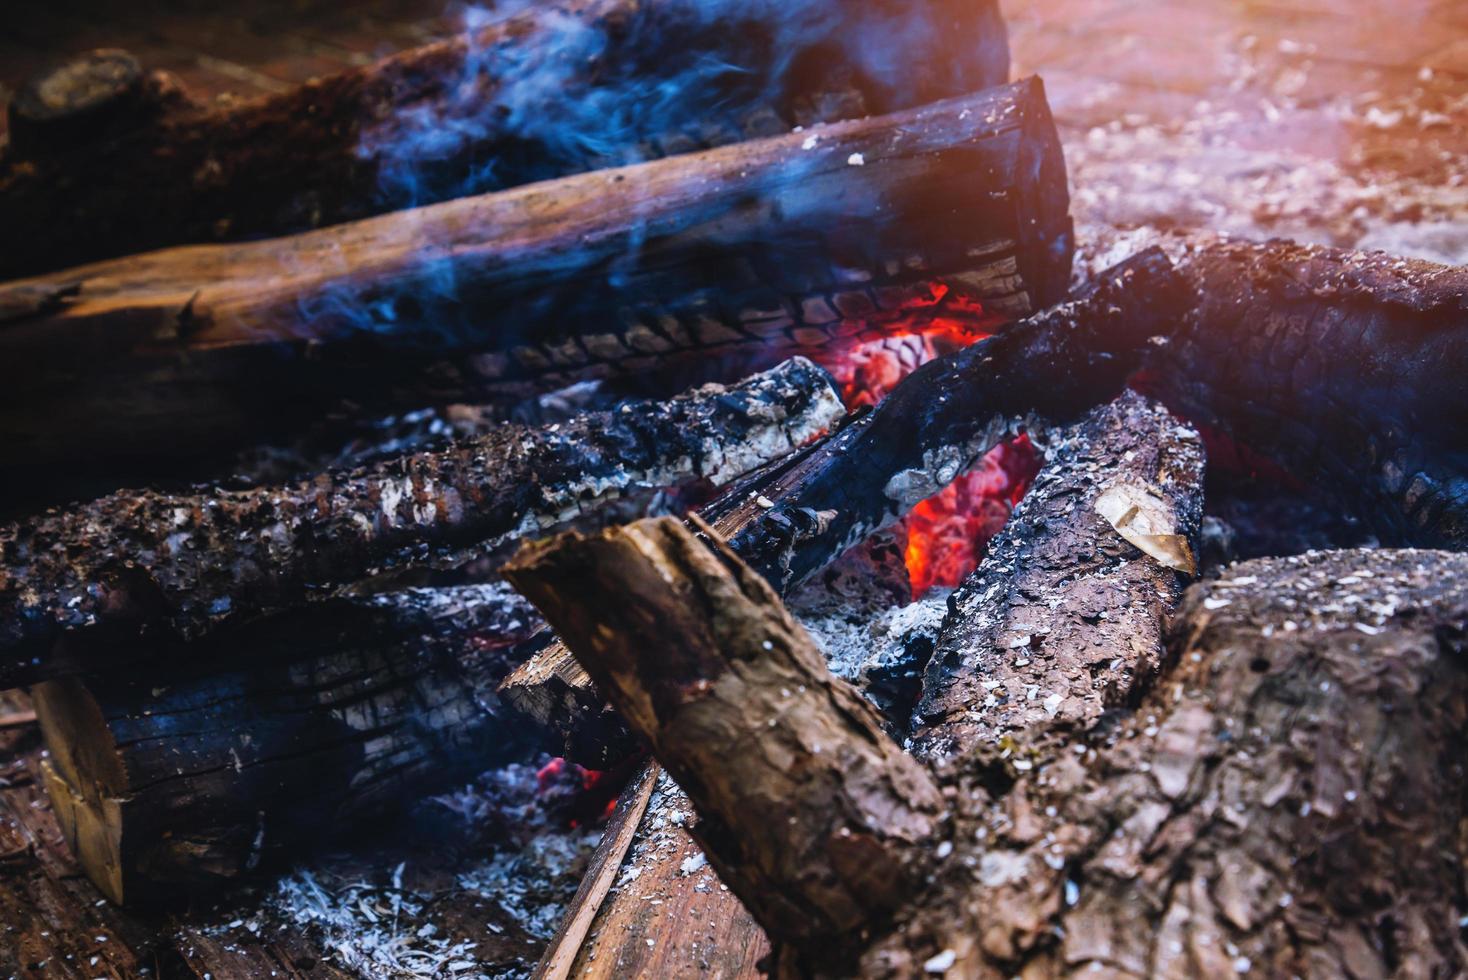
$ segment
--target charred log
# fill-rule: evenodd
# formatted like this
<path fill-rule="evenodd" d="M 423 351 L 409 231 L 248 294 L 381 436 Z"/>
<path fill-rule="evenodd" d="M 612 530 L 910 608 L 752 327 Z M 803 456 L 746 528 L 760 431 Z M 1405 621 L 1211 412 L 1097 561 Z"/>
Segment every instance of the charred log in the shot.
<path fill-rule="evenodd" d="M 984 756 L 1001 768 L 1011 759 L 1027 766 L 1058 751 L 1069 734 L 1090 729 L 1104 713 L 1131 703 L 1155 678 L 1163 663 L 1165 623 L 1182 595 L 1188 571 L 1164 564 L 1126 540 L 1097 508 L 1105 492 L 1130 491 L 1138 502 L 1152 504 L 1148 519 L 1168 525 L 1167 533 L 1196 540 L 1202 507 L 1204 456 L 1197 433 L 1136 393 L 1128 393 L 1076 425 L 1049 435 L 1045 466 L 980 566 L 956 591 L 926 674 L 910 747 L 921 760 Z"/>
<path fill-rule="evenodd" d="M 920 109 L 391 214 L 281 240 L 166 250 L 0 286 L 0 308 L 21 311 L 0 330 L 0 423 L 11 435 L 0 453 L 0 472 L 36 474 L 56 465 L 168 464 L 287 428 L 348 401 L 368 409 L 409 408 L 610 374 L 635 374 L 692 355 L 742 355 L 773 360 L 878 333 L 888 321 L 958 316 L 986 328 L 1060 298 L 1070 275 L 1071 236 L 1064 164 L 1041 84 L 1034 79 Z"/>
<path fill-rule="evenodd" d="M 94 884 L 113 902 L 136 904 L 207 890 L 238 879 L 268 856 L 330 834 L 339 840 L 362 822 L 471 777 L 524 745 L 519 727 L 501 711 L 493 687 L 523 654 L 519 648 L 541 624 L 533 608 L 501 584 L 330 601 L 186 644 L 139 652 L 151 660 L 148 671 L 115 669 L 127 652 L 109 648 L 95 657 L 113 670 L 45 682 L 32 690 L 49 753 L 44 772 L 53 806 L 73 853 Z"/>
<path fill-rule="evenodd" d="M 699 512 L 733 548 L 783 594 L 873 532 L 903 517 L 914 505 L 946 486 L 1004 437 L 1018 415 L 1037 412 L 1062 421 L 1116 396 L 1153 337 L 1165 335 L 1188 294 L 1166 258 L 1153 249 L 1105 273 L 1081 296 L 957 353 L 927 364 L 902 382 L 877 408 L 783 463 L 745 478 Z M 554 644 L 508 677 L 502 692 L 514 706 L 566 735 L 568 752 L 601 743 L 615 727 L 588 676 L 560 644 Z"/>
<path fill-rule="evenodd" d="M 717 20 L 682 0 L 565 0 L 550 11 L 537 9 L 277 95 L 217 107 L 199 103 L 165 72 L 144 72 L 126 52 L 93 51 L 26 84 L 9 108 L 11 144 L 0 159 L 0 275 L 14 276 L 157 247 L 283 234 L 455 196 L 787 131 L 792 127 L 902 109 L 1000 84 L 1008 79 L 1008 47 L 997 3 L 942 0 L 902 6 L 904 32 L 884 31 L 885 55 L 904 62 L 900 83 L 866 62 L 863 39 L 895 16 L 874 5 L 835 5 L 783 18 L 730 5 Z M 562 108 L 566 104 L 601 107 L 617 124 L 588 140 Z M 446 132 L 417 157 L 404 147 L 419 116 L 438 119 Z M 690 91 L 684 102 L 648 108 L 643 93 L 660 82 Z M 418 169 L 410 188 L 391 179 L 405 163 Z M 707 64 L 729 66 L 710 78 Z"/>
<path fill-rule="evenodd" d="M 434 546 L 484 542 L 554 525 L 631 486 L 665 486 L 696 474 L 719 484 L 794 448 L 830 424 L 842 409 L 826 373 L 798 359 L 735 386 L 708 385 L 669 401 L 580 416 L 575 422 L 538 429 L 510 426 L 441 452 L 414 455 L 277 489 L 176 494 L 126 492 L 0 530 L 0 639 L 5 665 L 0 682 L 21 684 L 44 674 L 49 645 L 66 632 L 101 627 L 114 637 L 153 627 L 150 633 L 195 638 L 221 622 L 295 604 L 388 567 L 421 560 Z"/>
<path fill-rule="evenodd" d="M 1181 264 L 1199 290 L 1198 308 L 1158 356 L 1152 378 L 1160 395 L 1187 416 L 1222 428 L 1243 445 L 1270 458 L 1367 523 L 1386 542 L 1468 549 L 1468 436 L 1461 421 L 1468 416 L 1468 329 L 1464 329 L 1468 271 L 1378 254 L 1353 253 L 1276 241 L 1264 244 L 1227 243 L 1194 247 Z"/>
<path fill-rule="evenodd" d="M 672 518 L 660 518 L 590 537 L 571 535 L 525 548 L 507 568 L 507 576 L 540 607 L 676 779 L 698 803 L 704 821 L 694 830 L 724 879 L 776 938 L 850 949 L 854 931 L 896 913 L 922 880 L 941 829 L 942 798 L 927 774 L 882 732 L 877 714 L 853 689 L 830 675 L 818 650 L 782 606 L 774 591 L 704 525 L 712 546 Z M 643 656 L 651 636 L 660 637 L 656 657 Z"/>

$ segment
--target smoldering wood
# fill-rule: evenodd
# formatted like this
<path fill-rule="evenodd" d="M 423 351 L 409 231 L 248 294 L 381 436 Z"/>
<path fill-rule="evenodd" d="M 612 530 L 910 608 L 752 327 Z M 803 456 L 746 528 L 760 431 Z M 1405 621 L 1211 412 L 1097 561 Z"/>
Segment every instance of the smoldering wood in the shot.
<path fill-rule="evenodd" d="M 1096 509 L 1097 498 L 1110 487 L 1141 487 L 1167 511 L 1176 533 L 1196 539 L 1203 505 L 1204 452 L 1199 434 L 1156 403 L 1130 392 L 1074 425 L 1045 435 L 1046 459 L 1036 479 L 980 565 L 949 598 L 949 609 L 928 666 L 908 748 L 921 760 L 985 758 L 1001 769 L 1015 759 L 1029 766 L 1064 749 L 1067 738 L 1091 728 L 1102 715 L 1127 704 L 1155 680 L 1165 658 L 1165 627 L 1187 584 L 1187 575 L 1164 565 L 1126 541 Z"/>
<path fill-rule="evenodd" d="M 1179 262 L 1198 290 L 1198 306 L 1159 354 L 1153 375 L 1159 394 L 1193 419 L 1222 428 L 1247 447 L 1270 458 L 1361 519 L 1386 542 L 1468 549 L 1468 434 L 1461 423 L 1468 415 L 1468 300 L 1468 271 L 1425 262 L 1276 241 L 1262 244 L 1228 242 L 1190 247 Z"/>
<path fill-rule="evenodd" d="M 46 681 L 32 690 L 49 754 L 43 770 L 57 818 L 78 861 L 98 888 L 115 903 L 135 904 L 214 890 L 241 878 L 268 856 L 332 835 L 338 842 L 371 819 L 471 777 L 526 748 L 525 732 L 500 706 L 493 687 L 524 654 L 522 646 L 542 624 L 531 605 L 502 583 L 329 601 L 210 636 L 201 642 L 139 651 L 130 659 L 149 661 L 146 669 L 118 669 L 128 650 L 78 651 L 76 660 L 101 662 L 102 672 Z"/>
<path fill-rule="evenodd" d="M 1036 412 L 1060 421 L 1116 396 L 1154 337 L 1167 335 L 1178 309 L 1189 301 L 1186 286 L 1161 251 L 1151 249 L 1102 274 L 1072 301 L 1030 318 L 964 350 L 929 363 L 905 379 L 873 411 L 850 422 L 821 442 L 741 481 L 698 512 L 743 558 L 783 594 L 858 542 L 905 515 L 920 501 L 942 489 L 1010 432 L 1017 416 Z M 553 644 L 508 677 L 501 691 L 509 702 L 540 723 L 564 734 L 571 755 L 625 748 L 626 740 L 616 738 L 617 725 L 586 673 L 560 644 Z"/>
<path fill-rule="evenodd" d="M 926 773 L 882 732 L 878 715 L 853 688 L 829 675 L 819 650 L 785 610 L 773 590 L 704 524 L 701 539 L 676 519 L 659 517 L 589 537 L 573 534 L 526 546 L 506 568 L 507 577 L 535 602 L 664 765 L 697 804 L 703 821 L 693 830 L 722 878 L 775 937 L 832 946 L 850 945 L 853 929 L 895 913 L 922 879 L 941 828 L 942 798 Z"/>
<path fill-rule="evenodd" d="M 282 239 L 151 252 L 0 286 L 0 308 L 20 311 L 0 329 L 0 423 L 11 436 L 0 450 L 0 474 L 12 481 L 48 479 L 57 468 L 168 467 L 298 426 L 301 416 L 331 413 L 348 400 L 365 412 L 545 390 L 585 377 L 634 374 L 713 357 L 781 358 L 881 334 L 884 324 L 944 317 L 987 328 L 1061 298 L 1068 282 L 1072 246 L 1064 161 L 1041 83 L 1033 79 L 923 108 L 404 211 Z"/>
<path fill-rule="evenodd" d="M 485 26 L 275 95 L 217 105 L 193 98 L 171 74 L 145 70 L 125 51 L 90 52 L 23 85 L 9 110 L 11 144 L 0 155 L 0 275 L 11 277 L 164 246 L 285 234 L 454 196 L 476 183 L 504 187 L 791 130 L 795 126 L 892 111 L 1004 83 L 1010 74 L 1007 42 L 997 3 L 936 0 L 904 6 L 910 45 L 901 86 L 870 74 L 861 63 L 861 37 L 884 16 L 880 8 L 833 6 L 820 29 L 797 41 L 759 12 L 732 8 L 713 26 L 681 0 L 562 0 Z M 551 98 L 607 103 L 627 124 L 609 129 L 594 151 L 539 120 L 556 114 Z M 743 69 L 687 82 L 709 91 L 705 101 L 654 113 L 636 105 L 645 89 L 715 61 Z M 456 136 L 407 161 L 421 171 L 410 190 L 383 180 L 401 160 L 417 117 L 441 118 Z M 897 47 L 904 37 L 888 33 L 884 38 Z M 910 29 L 930 22 L 930 34 Z"/>
<path fill-rule="evenodd" d="M 173 494 L 131 490 L 0 529 L 0 644 L 4 649 L 3 683 L 26 683 L 45 675 L 50 644 L 69 631 L 104 628 L 113 639 L 149 629 L 149 636 L 197 637 L 221 623 L 296 604 L 391 567 L 426 559 L 434 546 L 491 541 L 553 526 L 632 486 L 666 486 L 697 475 L 718 484 L 788 452 L 830 425 L 843 410 L 827 373 L 801 358 L 733 386 L 707 385 L 668 401 L 637 404 L 538 429 L 511 425 L 437 453 L 419 454 L 274 489 Z"/>
<path fill-rule="evenodd" d="M 1445 552 L 1365 550 L 1245 562 L 1190 590 L 1170 634 L 1168 667 L 1137 706 L 1006 788 L 981 773 L 957 784 L 956 847 L 937 880 L 903 925 L 869 947 L 858 969 L 911 975 L 938 955 L 964 975 L 1054 975 L 1095 969 L 1158 976 L 1448 974 L 1463 970 L 1466 957 L 1458 931 L 1464 805 L 1462 757 L 1468 690 L 1462 662 L 1468 630 L 1467 556 Z"/>

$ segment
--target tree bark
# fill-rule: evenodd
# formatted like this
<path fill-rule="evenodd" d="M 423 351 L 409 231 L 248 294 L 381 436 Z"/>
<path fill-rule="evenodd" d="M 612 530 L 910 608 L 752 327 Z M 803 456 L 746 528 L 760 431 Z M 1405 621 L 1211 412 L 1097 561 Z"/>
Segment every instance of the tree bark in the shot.
<path fill-rule="evenodd" d="M 301 415 L 352 403 L 384 410 L 562 385 L 581 378 L 641 372 L 716 354 L 775 359 L 881 333 L 885 324 L 957 316 L 985 329 L 1062 297 L 1070 271 L 1071 233 L 1062 150 L 1038 79 L 921 109 L 401 212 L 279 240 L 164 250 L 0 286 L 0 307 L 31 311 L 0 329 L 0 425 L 13 434 L 0 453 L 0 470 L 33 473 L 58 464 L 99 467 L 134 455 L 155 459 L 159 465 L 298 426 Z M 943 280 L 942 301 L 934 303 L 932 281 Z"/>
<path fill-rule="evenodd" d="M 1196 540 L 1203 504 L 1204 451 L 1198 434 L 1157 405 L 1130 391 L 1076 425 L 1047 435 L 1046 458 L 1039 475 L 977 570 L 955 591 L 926 674 L 909 747 L 918 758 L 935 763 L 956 758 L 1016 759 L 1026 766 L 1063 750 L 1068 736 L 1091 729 L 1103 714 L 1129 704 L 1154 681 L 1163 663 L 1165 625 L 1183 592 L 1189 573 L 1163 564 L 1124 539 L 1097 509 L 1098 498 L 1113 487 L 1138 488 L 1150 496 L 1171 524 L 1171 533 Z"/>
<path fill-rule="evenodd" d="M 899 518 L 960 475 L 1009 432 L 1016 416 L 1036 412 L 1061 421 L 1115 397 L 1154 336 L 1165 336 L 1187 294 L 1167 259 L 1154 249 L 1108 271 L 1075 300 L 1031 318 L 962 351 L 927 364 L 900 383 L 879 406 L 798 455 L 738 482 L 699 513 L 738 554 L 784 594 L 862 539 Z M 603 743 L 616 729 L 588 675 L 555 643 L 508 677 L 501 692 L 512 705 L 567 736 L 567 750 L 575 755 Z"/>
<path fill-rule="evenodd" d="M 674 519 L 662 517 L 589 537 L 574 534 L 527 546 L 506 568 L 506 575 L 541 608 L 670 772 L 698 803 L 704 821 L 694 830 L 724 878 L 776 938 L 850 949 L 856 929 L 896 913 L 921 881 L 930 861 L 929 849 L 941 831 L 942 798 L 926 773 L 883 733 L 878 715 L 853 689 L 830 675 L 817 648 L 785 610 L 770 587 L 703 525 L 710 545 Z M 643 656 L 649 635 L 663 638 L 657 658 Z"/>
<path fill-rule="evenodd" d="M 502 585 L 430 590 L 327 602 L 210 637 L 206 641 L 143 651 L 152 661 L 146 671 L 116 669 L 126 651 L 98 650 L 96 659 L 114 662 L 111 671 L 44 682 L 32 690 L 49 753 L 44 775 L 58 820 L 80 864 L 100 890 L 113 902 L 133 904 L 207 891 L 238 879 L 269 855 L 332 834 L 339 839 L 369 817 L 380 816 L 491 767 L 525 744 L 524 732 L 501 712 L 493 687 L 523 654 L 519 648 L 542 623 L 532 606 Z"/>
<path fill-rule="evenodd" d="M 1195 284 L 1200 298 L 1192 316 L 1183 318 L 1170 344 L 1159 350 L 1151 377 L 1158 393 L 1185 416 L 1223 429 L 1248 448 L 1270 458 L 1361 519 L 1386 542 L 1468 549 L 1468 433 L 1460 421 L 1468 416 L 1468 328 L 1464 328 L 1468 271 L 1419 261 L 1276 242 L 1193 245 L 1179 262 Z"/>
<path fill-rule="evenodd" d="M 902 6 L 906 30 L 883 35 L 903 72 L 883 74 L 864 37 L 895 18 L 878 3 L 785 11 L 728 9 L 715 19 L 680 0 L 562 0 L 378 62 L 260 99 L 210 107 L 188 97 L 176 80 L 160 72 L 144 73 L 125 52 L 90 53 L 25 85 L 10 108 L 11 145 L 0 157 L 0 273 L 9 277 L 162 246 L 289 233 L 484 189 L 507 186 L 790 130 L 792 126 L 893 111 L 1001 84 L 1008 78 L 1008 45 L 997 3 L 940 0 Z M 413 127 L 421 119 L 438 122 L 431 142 Z M 415 169 L 411 182 L 392 180 L 403 166 Z"/>
<path fill-rule="evenodd" d="M 140 631 L 195 638 L 221 623 L 304 602 L 331 586 L 346 585 L 390 567 L 424 560 L 433 547 L 504 539 L 559 523 L 631 486 L 666 486 L 697 475 L 717 484 L 788 452 L 829 425 L 843 410 L 826 373 L 798 359 L 734 386 L 708 385 L 666 402 L 647 403 L 539 429 L 510 426 L 440 452 L 419 454 L 282 488 L 178 494 L 127 492 L 0 529 L 0 683 L 25 683 L 45 674 L 50 645 L 67 631 L 105 628 L 111 638 Z"/>

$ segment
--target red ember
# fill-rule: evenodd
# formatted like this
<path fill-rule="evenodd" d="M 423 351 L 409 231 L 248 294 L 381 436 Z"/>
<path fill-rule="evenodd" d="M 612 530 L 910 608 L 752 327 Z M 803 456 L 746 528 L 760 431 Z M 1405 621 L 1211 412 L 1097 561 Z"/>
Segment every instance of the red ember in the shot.
<path fill-rule="evenodd" d="M 1038 457 L 1026 436 L 996 447 L 973 469 L 938 494 L 919 504 L 906 520 L 908 539 L 906 558 L 914 598 L 922 597 L 932 586 L 955 586 L 977 565 L 993 536 L 1002 528 L 1014 506 L 1028 488 L 1038 468 Z M 1005 320 L 985 311 L 979 302 L 952 291 L 946 284 L 935 282 L 905 305 L 901 316 L 868 322 L 858 336 L 869 336 L 873 328 L 881 335 L 818 358 L 837 381 L 849 408 L 875 405 L 907 375 L 934 358 L 983 339 Z"/>

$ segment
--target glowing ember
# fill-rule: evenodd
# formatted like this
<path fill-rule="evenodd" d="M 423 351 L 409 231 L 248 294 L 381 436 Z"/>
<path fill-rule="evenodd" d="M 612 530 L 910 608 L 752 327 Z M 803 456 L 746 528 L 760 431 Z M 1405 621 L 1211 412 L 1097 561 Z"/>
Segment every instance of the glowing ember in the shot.
<path fill-rule="evenodd" d="M 537 794 L 543 805 L 564 812 L 567 825 L 573 828 L 589 823 L 594 824 L 608 817 L 615 808 L 617 795 L 624 773 L 590 770 L 557 756 L 545 764 L 536 772 Z"/>
<path fill-rule="evenodd" d="M 1028 489 L 1039 467 L 1038 455 L 1025 434 L 1014 440 L 997 446 L 982 459 L 980 464 L 936 495 L 918 504 L 906 520 L 908 540 L 905 556 L 915 600 L 934 586 L 954 587 L 977 566 L 986 551 L 989 541 L 1004 527 L 1014 507 Z"/>
<path fill-rule="evenodd" d="M 938 494 L 919 504 L 905 521 L 908 539 L 905 555 L 914 598 L 919 598 L 934 586 L 956 586 L 978 564 L 993 536 L 1001 529 L 1038 470 L 1038 457 L 1027 437 L 994 448 L 970 473 L 963 475 Z M 838 354 L 815 355 L 838 382 L 849 408 L 875 405 L 905 377 L 928 361 L 983 339 L 1004 321 L 974 301 L 935 281 L 904 305 L 901 315 L 880 322 L 868 321 L 857 336 L 879 335 L 842 349 Z"/>

